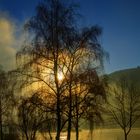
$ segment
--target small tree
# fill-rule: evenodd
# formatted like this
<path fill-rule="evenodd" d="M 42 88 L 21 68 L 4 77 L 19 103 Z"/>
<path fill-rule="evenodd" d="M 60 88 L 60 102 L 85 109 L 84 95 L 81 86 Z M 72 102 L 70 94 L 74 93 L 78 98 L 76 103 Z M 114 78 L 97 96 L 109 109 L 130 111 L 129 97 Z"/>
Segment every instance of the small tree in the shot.
<path fill-rule="evenodd" d="M 79 77 L 76 77 L 75 83 L 74 86 L 75 87 L 73 92 L 72 101 L 72 119 L 73 125 L 75 129 L 76 135 L 76 140 L 80 139 L 79 138 L 79 129 L 81 120 L 83 120 L 89 123 L 90 129 L 90 130 L 94 130 L 90 128 L 94 127 L 93 126 L 93 122 L 96 122 L 96 124 L 98 119 L 98 123 L 101 122 L 101 104 L 104 100 L 105 102 L 105 93 L 103 85 L 98 76 L 95 70 L 87 69 L 88 70 L 83 72 L 85 73 L 80 73 Z"/>
<path fill-rule="evenodd" d="M 115 88 L 112 84 L 111 87 L 109 90 L 109 92 L 112 94 L 109 98 L 108 96 L 109 102 L 107 108 L 109 109 L 109 113 L 115 122 L 120 126 L 124 133 L 124 139 L 127 140 L 128 135 L 130 132 L 135 123 L 140 119 L 140 94 L 138 90 L 133 84 L 129 83 L 124 79 L 126 78 L 123 78 L 119 80 L 115 86 Z"/>
<path fill-rule="evenodd" d="M 7 130 L 9 125 L 10 125 L 13 120 L 12 119 L 13 111 L 12 113 L 13 109 L 13 105 L 14 101 L 13 90 L 12 85 L 13 87 L 13 83 L 11 83 L 10 78 L 10 73 L 6 72 L 2 70 L 0 70 L 0 136 L 1 140 L 5 139 L 4 138 L 4 134 L 3 129 L 4 126 Z"/>
<path fill-rule="evenodd" d="M 26 140 L 34 140 L 36 139 L 36 135 L 37 131 L 41 130 L 43 125 L 43 123 L 47 122 L 48 117 L 45 112 L 43 104 L 43 101 L 39 98 L 38 94 L 34 94 L 30 97 L 22 99 L 18 109 L 18 116 L 19 128 L 21 131 L 23 135 L 24 137 L 25 135 Z"/>

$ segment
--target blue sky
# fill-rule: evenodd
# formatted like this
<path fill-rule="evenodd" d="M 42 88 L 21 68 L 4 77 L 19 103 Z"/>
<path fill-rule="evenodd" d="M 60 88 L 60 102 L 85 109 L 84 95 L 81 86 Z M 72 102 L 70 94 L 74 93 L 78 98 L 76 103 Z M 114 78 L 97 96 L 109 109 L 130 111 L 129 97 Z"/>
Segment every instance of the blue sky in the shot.
<path fill-rule="evenodd" d="M 92 25 L 97 24 L 103 28 L 103 33 L 101 37 L 101 44 L 106 51 L 110 54 L 110 62 L 105 62 L 105 71 L 108 73 L 121 69 L 124 69 L 134 67 L 140 65 L 140 14 L 140 1 L 138 0 L 72 0 L 80 4 L 79 12 L 84 16 L 80 19 L 81 26 L 88 26 Z M 40 0 L 0 0 L 0 11 L 2 12 L 6 12 L 6 13 L 10 18 L 19 23 L 22 23 L 34 14 L 35 10 L 35 7 Z M 0 52 L 1 50 L 1 45 L 0 47 Z"/>

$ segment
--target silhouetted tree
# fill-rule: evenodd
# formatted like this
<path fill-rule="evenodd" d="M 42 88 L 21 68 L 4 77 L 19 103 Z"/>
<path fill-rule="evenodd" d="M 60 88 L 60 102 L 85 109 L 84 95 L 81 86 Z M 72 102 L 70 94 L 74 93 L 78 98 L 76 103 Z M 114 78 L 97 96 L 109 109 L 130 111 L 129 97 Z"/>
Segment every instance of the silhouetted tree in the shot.
<path fill-rule="evenodd" d="M 22 132 L 24 135 L 26 139 L 27 140 L 35 140 L 36 138 L 36 134 L 38 130 L 39 132 L 42 128 L 43 124 L 44 123 L 48 121 L 48 117 L 46 112 L 46 110 L 44 110 L 43 102 L 41 98 L 40 99 L 37 93 L 34 94 L 30 97 L 22 99 L 20 105 L 18 109 L 18 117 L 19 127 Z M 47 131 L 47 128 L 46 129 Z"/>
<path fill-rule="evenodd" d="M 71 120 L 76 132 L 76 140 L 80 139 L 79 138 L 79 132 L 80 120 L 88 121 L 92 120 L 88 118 L 91 118 L 95 122 L 97 122 L 95 118 L 96 115 L 96 118 L 100 118 L 101 116 L 101 109 L 98 107 L 102 104 L 99 104 L 104 100 L 105 92 L 102 84 L 101 83 L 95 70 L 88 69 L 76 77 L 76 78 L 73 85 L 72 89 L 72 113 Z M 100 96 L 100 100 L 98 99 Z M 90 124 L 92 125 L 91 122 Z M 69 97 L 68 98 L 69 100 Z M 69 115 L 68 116 L 69 118 Z"/>
<path fill-rule="evenodd" d="M 82 98 L 82 103 L 88 92 L 90 88 L 89 84 L 90 81 L 84 83 L 83 80 L 87 81 L 87 79 L 81 79 L 79 78 L 86 74 L 87 77 L 93 77 L 96 75 L 98 78 L 98 74 L 92 75 L 86 73 L 88 70 L 95 71 L 102 65 L 104 53 L 99 43 L 98 38 L 101 34 L 101 29 L 97 26 L 90 27 L 82 29 L 76 28 L 75 21 L 75 16 L 74 5 L 67 5 L 61 1 L 57 0 L 49 0 L 41 3 L 37 6 L 37 11 L 36 15 L 29 20 L 25 26 L 25 27 L 33 37 L 32 43 L 26 44 L 25 45 L 22 50 L 17 53 L 17 61 L 18 67 L 17 72 L 21 74 L 22 78 L 21 87 L 26 87 L 26 90 L 33 92 L 38 91 L 44 98 L 44 102 L 47 102 L 47 108 L 49 108 L 51 113 L 55 116 L 56 126 L 56 140 L 60 140 L 60 134 L 63 128 L 67 123 L 67 133 L 67 139 L 70 140 L 70 137 L 73 114 L 72 112 L 76 105 L 73 106 L 72 99 L 74 94 L 77 88 L 77 95 L 79 94 Z M 83 86 L 82 91 L 78 91 L 79 85 Z M 94 84 L 94 82 L 91 83 Z"/>
<path fill-rule="evenodd" d="M 9 73 L 4 71 L 1 68 L 0 73 L 0 139 L 2 140 L 4 139 L 4 135 L 3 128 L 4 127 L 8 129 L 8 127 L 11 123 L 13 121 L 12 119 L 13 111 L 12 113 L 13 109 L 12 111 L 13 108 L 12 107 L 14 103 L 14 99 L 13 92 L 12 84 L 10 80 L 10 75 Z"/>
<path fill-rule="evenodd" d="M 97 84 L 96 82 L 100 83 L 100 81 L 94 80 L 98 77 L 97 70 L 98 72 L 97 66 L 98 68 L 101 66 L 103 54 L 103 51 L 100 46 L 98 40 L 98 36 L 100 35 L 101 31 L 99 27 L 95 26 L 93 27 L 84 29 L 79 33 L 76 36 L 73 40 L 72 48 L 68 49 L 68 52 L 69 56 L 66 64 L 65 62 L 64 65 L 67 69 L 68 70 L 67 74 L 68 88 L 69 89 L 68 93 L 69 105 L 68 110 L 69 108 L 68 129 L 68 139 L 70 139 L 71 124 L 72 116 L 72 112 L 74 108 L 78 105 L 79 106 L 84 106 L 80 104 L 84 104 L 88 94 L 90 94 L 89 92 L 92 84 L 92 88 L 93 86 L 93 85 Z M 81 98 L 82 101 L 81 101 L 74 106 L 72 104 L 72 98 L 75 94 L 76 99 L 75 97 L 76 100 Z M 99 64 L 95 65 L 98 60 Z M 82 96 L 79 98 L 80 97 L 77 98 L 76 96 Z M 80 114 L 81 109 L 80 108 L 79 112 Z"/>
<path fill-rule="evenodd" d="M 110 97 L 108 97 L 109 101 L 107 108 L 109 109 L 109 113 L 116 123 L 120 126 L 124 133 L 124 139 L 127 140 L 128 135 L 130 132 L 135 123 L 140 119 L 140 96 L 139 92 L 135 86 L 131 83 L 127 83 L 129 82 L 125 80 L 125 77 L 122 78 L 118 80 L 120 81 L 116 82 L 116 86 L 115 84 L 111 84 L 111 88 L 109 89 L 110 95 Z"/>

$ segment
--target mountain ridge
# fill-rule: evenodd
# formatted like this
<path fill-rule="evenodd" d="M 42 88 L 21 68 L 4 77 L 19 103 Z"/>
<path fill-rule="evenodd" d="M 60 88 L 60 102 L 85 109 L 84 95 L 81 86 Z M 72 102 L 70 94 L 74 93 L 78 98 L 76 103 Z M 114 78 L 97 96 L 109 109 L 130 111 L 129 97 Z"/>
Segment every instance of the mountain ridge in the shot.
<path fill-rule="evenodd" d="M 131 83 L 134 84 L 138 87 L 140 88 L 140 67 L 139 66 L 135 68 L 125 69 L 124 69 L 117 71 L 113 72 L 108 75 L 109 79 L 109 82 L 115 81 L 113 82 L 120 80 L 122 78 L 123 78 L 127 81 L 129 82 L 127 83 Z"/>

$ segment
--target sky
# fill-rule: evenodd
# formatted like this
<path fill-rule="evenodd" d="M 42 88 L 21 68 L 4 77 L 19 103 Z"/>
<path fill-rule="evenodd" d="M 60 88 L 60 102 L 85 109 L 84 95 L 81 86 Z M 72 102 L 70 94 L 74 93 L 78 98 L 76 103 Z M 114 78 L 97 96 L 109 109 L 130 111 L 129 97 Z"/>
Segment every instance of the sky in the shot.
<path fill-rule="evenodd" d="M 74 2 L 79 3 L 80 6 L 78 11 L 83 17 L 79 19 L 81 26 L 87 26 L 98 25 L 102 27 L 103 31 L 101 38 L 101 44 L 105 51 L 109 53 L 110 57 L 109 61 L 105 61 L 105 72 L 110 73 L 117 70 L 131 68 L 136 67 L 140 65 L 140 7 L 140 0 L 71 0 Z M 0 64 L 3 65 L 4 69 L 9 70 L 15 67 L 15 57 L 16 51 L 20 48 L 22 44 L 24 39 L 23 30 L 23 25 L 29 18 L 35 14 L 35 8 L 40 0 L 0 0 Z"/>

